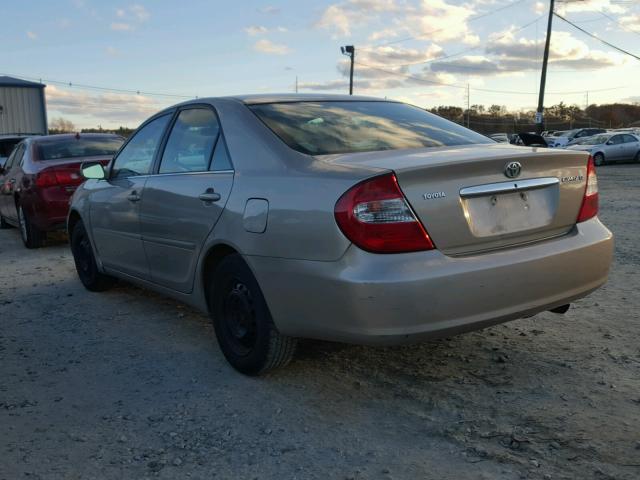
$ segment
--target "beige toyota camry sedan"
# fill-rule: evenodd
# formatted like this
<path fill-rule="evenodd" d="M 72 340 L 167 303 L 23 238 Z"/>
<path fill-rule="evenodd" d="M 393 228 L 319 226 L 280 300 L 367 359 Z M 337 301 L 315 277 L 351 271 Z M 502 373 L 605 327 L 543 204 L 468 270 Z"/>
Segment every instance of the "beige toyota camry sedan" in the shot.
<path fill-rule="evenodd" d="M 91 291 L 107 289 L 116 278 L 147 286 L 210 313 L 221 350 L 234 368 L 253 376 L 288 363 L 294 354 L 297 338 L 310 338 L 366 344 L 394 344 L 459 333 L 547 311 L 564 312 L 571 302 L 588 294 L 606 281 L 612 257 L 613 235 L 598 219 L 598 187 L 592 159 L 584 152 L 526 148 L 501 144 L 414 106 L 375 98 L 307 95 L 266 95 L 201 99 L 166 109 L 143 123 L 105 168 L 96 162 L 82 165 L 86 181 L 74 194 L 67 223 L 79 279 Z"/>

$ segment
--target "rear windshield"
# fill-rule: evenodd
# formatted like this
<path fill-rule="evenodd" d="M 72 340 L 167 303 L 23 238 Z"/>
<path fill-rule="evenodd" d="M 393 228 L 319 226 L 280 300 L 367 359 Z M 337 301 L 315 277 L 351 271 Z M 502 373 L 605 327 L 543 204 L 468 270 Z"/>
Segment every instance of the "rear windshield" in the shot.
<path fill-rule="evenodd" d="M 59 139 L 51 139 L 38 143 L 37 147 L 39 160 L 49 160 L 96 156 L 113 156 L 122 144 L 124 140 L 118 136 L 101 138 L 91 137 L 79 138 L 71 137 L 67 137 Z"/>
<path fill-rule="evenodd" d="M 392 102 L 358 101 L 328 101 L 324 102 L 304 102 L 261 104 L 249 106 L 253 112 L 290 147 L 305 154 L 318 155 L 461 145 L 495 143 L 494 141 L 454 123 L 415 107 L 405 104 Z"/>
<path fill-rule="evenodd" d="M 0 140 L 0 158 L 5 157 L 3 158 L 9 157 L 12 151 L 16 144 L 20 142 L 23 138 L 13 138 L 11 139 L 4 139 Z"/>

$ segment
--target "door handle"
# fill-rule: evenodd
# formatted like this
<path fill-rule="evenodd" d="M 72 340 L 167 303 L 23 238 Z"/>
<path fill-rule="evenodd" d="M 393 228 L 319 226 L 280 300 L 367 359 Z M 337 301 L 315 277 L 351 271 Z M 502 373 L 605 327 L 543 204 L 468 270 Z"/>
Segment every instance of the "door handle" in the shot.
<path fill-rule="evenodd" d="M 220 200 L 221 199 L 221 195 L 220 194 L 215 192 L 213 188 L 208 188 L 206 191 L 198 196 L 199 199 L 206 203 L 216 202 Z"/>
<path fill-rule="evenodd" d="M 141 197 L 136 193 L 138 192 L 134 191 L 132 193 L 127 196 L 127 199 L 132 202 L 137 202 L 141 200 Z"/>

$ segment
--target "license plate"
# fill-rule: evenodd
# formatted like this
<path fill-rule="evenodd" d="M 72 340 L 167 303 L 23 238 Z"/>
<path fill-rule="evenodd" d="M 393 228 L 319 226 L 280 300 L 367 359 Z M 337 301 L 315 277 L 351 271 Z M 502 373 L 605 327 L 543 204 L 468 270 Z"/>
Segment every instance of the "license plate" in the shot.
<path fill-rule="evenodd" d="M 539 228 L 549 225 L 554 218 L 558 202 L 558 193 L 556 188 L 544 188 L 517 192 L 491 195 L 469 198 L 463 200 L 465 215 L 472 233 L 478 237 L 495 236 Z"/>

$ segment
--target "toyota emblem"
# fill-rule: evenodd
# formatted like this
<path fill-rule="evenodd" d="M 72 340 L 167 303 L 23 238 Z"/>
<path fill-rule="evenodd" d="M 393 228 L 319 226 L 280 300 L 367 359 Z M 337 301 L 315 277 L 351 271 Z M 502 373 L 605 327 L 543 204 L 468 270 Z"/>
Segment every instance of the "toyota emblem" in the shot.
<path fill-rule="evenodd" d="M 515 178 L 519 176 L 521 172 L 522 166 L 519 162 L 515 161 L 511 162 L 509 162 L 505 167 L 504 172 L 505 176 L 509 178 Z"/>

